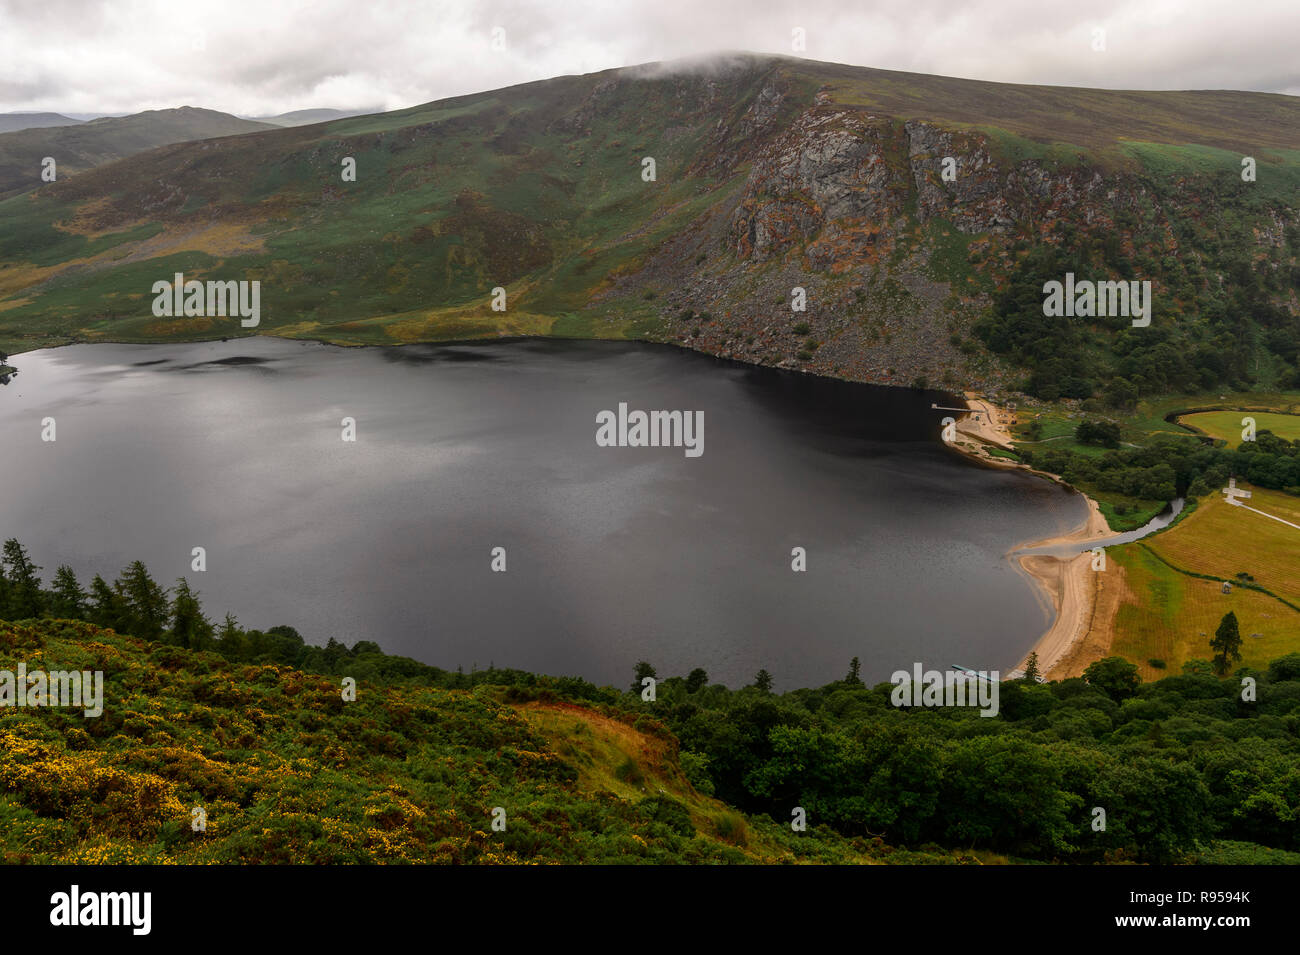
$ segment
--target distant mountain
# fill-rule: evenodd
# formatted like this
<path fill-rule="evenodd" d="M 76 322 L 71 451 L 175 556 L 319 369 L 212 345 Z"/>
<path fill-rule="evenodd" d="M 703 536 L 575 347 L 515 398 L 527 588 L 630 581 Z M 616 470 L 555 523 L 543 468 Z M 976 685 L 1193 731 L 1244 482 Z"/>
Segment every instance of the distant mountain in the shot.
<path fill-rule="evenodd" d="M 377 107 L 372 109 L 346 110 L 323 108 L 298 110 L 272 116 L 261 116 L 249 117 L 250 119 L 283 127 L 294 127 L 308 125 L 379 112 L 383 111 Z"/>
<path fill-rule="evenodd" d="M 862 381 L 959 389 L 1019 386 L 1040 398 L 1130 400 L 1134 394 L 1300 388 L 1300 97 L 1235 91 L 1124 91 L 1006 84 L 879 70 L 783 57 L 737 54 L 555 78 L 395 111 L 154 150 L 0 204 L 0 344 L 19 350 L 73 339 L 135 341 L 242 334 L 235 317 L 156 318 L 150 308 L 152 283 L 175 274 L 262 281 L 259 332 L 363 345 L 543 334 L 661 340 L 731 358 Z M 1078 313 L 1044 308 L 1045 284 L 1075 286 L 1089 290 Z M 1121 314 L 1092 310 L 1094 285 Z M 497 286 L 508 294 L 505 311 L 491 307 Z"/>
<path fill-rule="evenodd" d="M 0 134 L 29 129 L 71 126 L 79 124 L 83 121 L 55 113 L 33 112 L 35 113 L 0 113 Z"/>
<path fill-rule="evenodd" d="M 120 118 L 104 118 L 78 124 L 27 129 L 0 134 L 0 198 L 41 186 L 42 161 L 46 157 L 54 157 L 59 182 L 90 168 L 162 145 L 271 129 L 269 124 L 241 119 L 221 112 L 190 107 L 149 111 Z"/>

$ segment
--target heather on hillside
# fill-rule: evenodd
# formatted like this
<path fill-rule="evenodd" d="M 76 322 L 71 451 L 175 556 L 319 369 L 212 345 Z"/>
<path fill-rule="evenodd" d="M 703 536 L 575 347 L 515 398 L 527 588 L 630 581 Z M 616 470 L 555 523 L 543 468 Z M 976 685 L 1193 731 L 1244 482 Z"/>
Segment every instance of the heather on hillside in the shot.
<path fill-rule="evenodd" d="M 892 685 L 864 686 L 854 664 L 842 682 L 776 695 L 764 670 L 744 689 L 711 684 L 704 670 L 659 680 L 653 702 L 634 692 L 512 670 L 456 673 L 385 654 L 374 643 L 309 645 L 291 627 L 246 631 L 230 616 L 215 629 L 187 584 L 164 591 L 137 562 L 111 585 L 98 577 L 88 596 L 64 568 L 46 590 L 21 546 L 9 541 L 0 596 L 0 628 L 0 669 L 103 671 L 105 684 L 102 715 L 39 706 L 0 708 L 0 808 L 7 861 L 491 862 L 496 861 L 959 861 L 971 857 L 1065 862 L 1300 861 L 1295 819 L 1300 769 L 1300 654 L 1218 678 L 1206 652 L 1178 675 L 1143 684 L 1134 665 L 1116 657 L 1097 662 L 1082 679 L 1003 681 L 998 715 L 988 719 L 969 707 L 901 708 L 891 702 Z M 119 628 L 55 617 L 69 609 Z M 656 672 L 644 661 L 636 666 L 636 687 Z M 491 828 L 498 809 L 508 821 L 502 831 Z M 791 826 L 801 809 L 808 828 Z"/>

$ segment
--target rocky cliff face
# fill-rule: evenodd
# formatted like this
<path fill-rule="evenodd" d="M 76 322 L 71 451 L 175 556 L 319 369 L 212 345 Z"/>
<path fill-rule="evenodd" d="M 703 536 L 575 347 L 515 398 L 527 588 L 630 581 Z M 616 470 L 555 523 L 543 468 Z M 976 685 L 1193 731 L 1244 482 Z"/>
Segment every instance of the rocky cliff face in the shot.
<path fill-rule="evenodd" d="M 732 217 L 731 236 L 740 257 L 762 261 L 798 245 L 805 248 L 812 268 L 827 269 L 843 258 L 865 255 L 882 226 L 901 214 L 906 197 L 905 185 L 890 165 L 888 152 L 897 152 L 897 143 L 888 124 L 863 113 L 820 106 L 801 114 L 787 133 L 754 158 L 739 206 Z"/>
<path fill-rule="evenodd" d="M 695 348 L 730 357 L 882 383 L 996 387 L 1010 381 L 1015 372 L 973 345 L 969 331 L 1029 245 L 1081 236 L 1084 242 L 1111 242 L 1130 253 L 1137 249 L 1199 275 L 1214 264 L 1190 240 L 1188 223 L 1212 220 L 1221 212 L 1221 197 L 1198 189 L 1159 188 L 1135 165 L 1096 163 L 1082 152 L 1066 159 L 1007 155 L 992 133 L 876 114 L 870 109 L 838 105 L 826 86 L 782 125 L 776 123 L 780 104 L 789 105 L 796 95 L 769 81 L 733 130 L 719 131 L 717 139 L 756 143 L 726 163 L 747 173 L 728 201 L 701 217 L 687 233 L 662 247 L 632 282 L 666 289 L 676 339 Z M 1252 227 L 1257 246 L 1285 252 L 1285 234 L 1300 223 L 1295 207 L 1269 206 Z M 1146 276 L 1167 296 L 1176 293 L 1164 270 Z M 801 289 L 807 305 L 802 312 L 792 307 Z"/>
<path fill-rule="evenodd" d="M 1052 172 L 1036 159 L 1006 165 L 992 156 L 987 136 L 938 128 L 930 123 L 879 118 L 862 111 L 822 106 L 803 112 L 785 134 L 755 156 L 730 228 L 738 255 L 758 262 L 797 247 L 805 252 L 813 269 L 837 269 L 866 254 L 885 231 L 906 226 L 898 220 L 908 211 L 919 225 L 939 218 L 964 234 L 1005 236 L 1017 233 L 1032 234 L 1064 217 L 1085 228 L 1109 219 L 1116 211 L 1133 208 L 1143 189 L 1127 176 L 1106 177 L 1097 169 Z M 950 160 L 951 176 L 944 178 L 945 160 Z"/>

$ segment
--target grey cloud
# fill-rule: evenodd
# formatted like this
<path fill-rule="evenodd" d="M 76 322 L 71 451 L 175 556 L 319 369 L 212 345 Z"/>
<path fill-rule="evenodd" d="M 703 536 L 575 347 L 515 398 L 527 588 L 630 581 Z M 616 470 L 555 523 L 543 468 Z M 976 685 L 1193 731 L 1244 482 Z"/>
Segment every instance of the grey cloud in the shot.
<path fill-rule="evenodd" d="M 510 0 L 419 2 L 396 0 L 322 0 L 294 5 L 267 0 L 110 0 L 93 4 L 72 0 L 0 0 L 0 109 L 121 112 L 188 104 L 250 115 L 321 106 L 356 108 L 381 103 L 389 109 L 554 76 L 732 50 L 795 55 L 859 65 L 1021 83 L 1157 89 L 1237 88 L 1300 94 L 1294 43 L 1300 32 L 1300 5 L 1291 0 L 1264 0 L 1227 11 L 1220 0 L 1063 2 L 1056 0 L 900 0 L 893 2 L 738 0 Z M 491 29 L 506 29 L 507 51 L 490 50 Z M 792 50 L 790 33 L 796 26 L 806 31 L 806 51 Z M 1089 43 L 1095 28 L 1106 30 L 1106 51 L 1094 52 Z M 191 48 L 196 35 L 204 40 L 204 51 Z M 700 68 L 698 59 L 671 68 Z"/>

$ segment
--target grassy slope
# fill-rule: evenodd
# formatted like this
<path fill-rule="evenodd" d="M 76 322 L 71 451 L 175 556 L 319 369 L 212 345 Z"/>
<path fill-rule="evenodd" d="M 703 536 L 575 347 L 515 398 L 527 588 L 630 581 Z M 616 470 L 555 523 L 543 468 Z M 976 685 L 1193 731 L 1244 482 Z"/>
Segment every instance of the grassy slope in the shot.
<path fill-rule="evenodd" d="M 765 818 L 747 817 L 695 792 L 676 761 L 677 741 L 652 719 L 631 726 L 616 715 L 567 704 L 508 704 L 500 688 L 454 691 L 412 686 L 360 687 L 355 702 L 343 703 L 337 678 L 314 676 L 287 667 L 230 665 L 218 657 L 144 642 L 79 622 L 0 623 L 0 669 L 99 669 L 105 672 L 105 711 L 97 720 L 65 709 L 0 709 L 0 861 L 9 862 L 668 862 L 800 862 L 953 861 L 954 856 L 907 853 L 841 837 L 818 827 L 800 835 Z M 193 833 L 189 822 L 195 805 L 207 810 L 207 833 Z M 506 832 L 493 832 L 490 813 L 497 805 L 506 809 Z"/>
<path fill-rule="evenodd" d="M 613 278 L 636 270 L 660 245 L 733 197 L 747 170 L 727 160 L 755 143 L 738 131 L 759 90 L 774 78 L 786 92 L 778 121 L 808 107 L 821 87 L 834 102 L 896 116 L 988 131 L 1008 160 L 1027 156 L 1130 166 L 1158 161 L 1174 171 L 1243 142 L 1299 179 L 1300 101 L 1289 97 L 1231 92 L 1134 92 L 1018 86 L 751 55 L 707 75 L 639 69 L 560 78 L 371 116 L 154 150 L 0 204 L 9 228 L 0 239 L 0 346 L 16 351 L 74 339 L 140 341 L 244 334 L 235 319 L 157 321 L 149 313 L 151 282 L 180 270 L 194 278 L 240 277 L 264 281 L 262 332 L 366 345 L 528 333 L 660 338 L 665 331 L 659 310 L 637 296 L 598 303 Z M 509 292 L 507 314 L 489 309 L 490 290 L 499 284 Z M 937 250 L 936 269 L 955 255 L 958 274 L 968 271 L 961 248 Z M 357 159 L 358 181 L 343 184 L 339 174 L 343 156 Z M 658 182 L 642 182 L 640 161 L 650 154 L 658 163 Z M 1155 145 L 1136 155 L 1135 140 Z"/>
<path fill-rule="evenodd" d="M 43 157 L 56 159 L 59 178 L 162 145 L 271 129 L 273 125 L 242 119 L 212 110 L 182 107 L 176 109 L 148 111 L 122 118 L 104 118 L 81 124 L 36 128 L 0 134 L 0 198 L 40 186 Z"/>
<path fill-rule="evenodd" d="M 678 760 L 678 740 L 652 717 L 488 685 L 460 692 L 414 685 L 360 686 L 356 702 L 342 702 L 337 678 L 281 666 L 228 663 L 219 657 L 145 642 L 81 622 L 43 620 L 0 624 L 0 669 L 99 669 L 105 672 L 105 713 L 94 720 L 68 709 L 0 707 L 0 863 L 632 863 L 1008 863 L 1014 859 L 988 851 L 900 850 L 875 839 L 851 839 L 819 826 L 801 834 L 764 816 L 748 816 L 694 790 Z M 1297 862 L 1300 855 L 1227 841 L 1203 846 L 1199 862 Z M 1192 711 L 1168 724 L 1172 735 L 1199 741 L 1206 712 Z M 1157 696 L 1139 704 L 1139 724 L 1160 718 Z M 195 833 L 190 824 L 196 805 L 207 810 L 207 831 Z M 489 822 L 494 806 L 506 810 L 506 829 L 496 832 Z M 1082 718 L 1065 709 L 1064 723 Z M 953 726 L 954 741 L 969 734 Z"/>
<path fill-rule="evenodd" d="M 614 97 L 584 136 L 551 127 L 590 91 L 591 78 L 565 79 L 513 89 L 508 103 L 492 93 L 389 114 L 220 141 L 203 150 L 166 149 L 107 167 L 66 186 L 0 203 L 0 211 L 18 227 L 0 240 L 1 340 L 43 343 L 75 336 L 133 341 L 239 334 L 238 320 L 158 322 L 149 314 L 149 285 L 179 270 L 196 277 L 235 274 L 265 281 L 262 331 L 365 344 L 523 333 L 541 334 L 587 301 L 592 290 L 700 211 L 708 178 L 686 182 L 681 172 L 706 125 L 707 111 L 679 97 L 669 80 Z M 695 125 L 671 147 L 658 141 L 663 120 Z M 659 183 L 642 182 L 639 158 L 654 143 Z M 509 289 L 509 313 L 493 313 L 488 298 L 497 284 Z M 357 159 L 358 181 L 342 184 L 339 172 L 344 155 Z M 591 332 L 617 338 L 637 322 L 623 319 Z"/>
<path fill-rule="evenodd" d="M 1243 142 L 1265 149 L 1295 149 L 1300 119 L 1300 100 L 1282 95 L 1229 91 L 1125 91 L 983 82 L 957 78 L 825 64 L 810 64 L 810 70 L 837 86 L 835 95 L 838 102 L 864 105 L 880 113 L 975 127 L 1002 129 L 1026 141 L 1042 144 L 1071 144 L 1088 150 L 1109 151 L 1126 142 L 1191 143 L 1237 151 Z"/>

